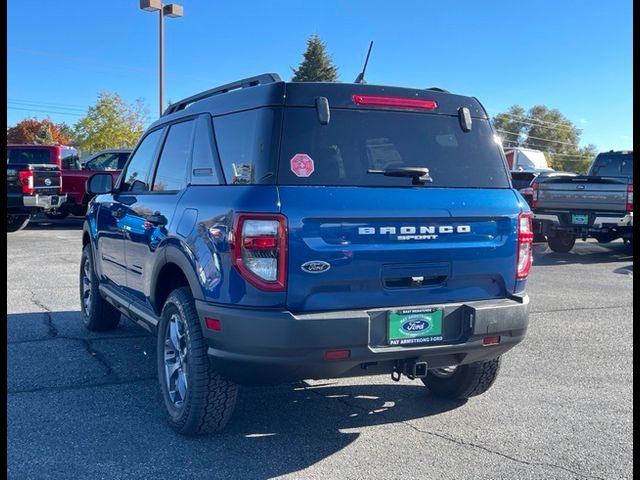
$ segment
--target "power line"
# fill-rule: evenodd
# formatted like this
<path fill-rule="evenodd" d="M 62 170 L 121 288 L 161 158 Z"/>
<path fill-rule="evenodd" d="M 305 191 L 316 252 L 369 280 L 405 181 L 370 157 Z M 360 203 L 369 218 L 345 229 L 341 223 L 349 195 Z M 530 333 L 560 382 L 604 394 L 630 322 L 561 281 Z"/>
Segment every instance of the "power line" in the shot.
<path fill-rule="evenodd" d="M 69 111 L 71 113 L 83 113 L 87 111 L 87 109 L 82 109 L 74 107 L 68 107 L 53 105 L 42 104 L 25 102 L 15 102 L 10 100 L 6 102 L 9 106 L 20 107 L 27 107 L 44 108 L 46 109 L 53 108 L 57 110 Z"/>
<path fill-rule="evenodd" d="M 561 142 L 561 141 L 545 139 L 540 137 L 528 136 L 527 134 L 527 140 L 530 139 L 534 139 L 543 141 L 548 142 L 562 144 L 577 147 L 579 147 L 579 145 L 573 143 Z M 500 129 L 496 129 L 496 131 L 503 133 L 519 136 L 522 135 L 519 133 L 511 132 L 504 130 Z"/>
<path fill-rule="evenodd" d="M 552 122 L 540 120 L 528 117 L 512 114 L 506 112 L 497 114 L 494 118 L 502 115 L 511 117 L 515 118 L 519 118 L 531 122 L 537 122 L 541 124 L 553 125 L 562 127 L 567 128 L 576 128 L 563 123 Z M 521 122 L 524 123 L 526 122 Z"/>
<path fill-rule="evenodd" d="M 55 114 L 70 115 L 82 117 L 84 114 L 68 112 L 54 111 L 50 110 L 46 110 L 34 108 L 23 108 L 17 107 L 7 106 L 7 109 L 18 110 L 29 111 L 33 112 L 48 113 Z"/>
<path fill-rule="evenodd" d="M 7 101 L 11 103 L 23 104 L 38 105 L 46 105 L 56 107 L 62 107 L 72 109 L 80 110 L 84 110 L 88 107 L 85 105 L 72 104 L 64 103 L 58 103 L 48 102 L 36 100 L 24 100 L 14 99 L 8 98 Z"/>

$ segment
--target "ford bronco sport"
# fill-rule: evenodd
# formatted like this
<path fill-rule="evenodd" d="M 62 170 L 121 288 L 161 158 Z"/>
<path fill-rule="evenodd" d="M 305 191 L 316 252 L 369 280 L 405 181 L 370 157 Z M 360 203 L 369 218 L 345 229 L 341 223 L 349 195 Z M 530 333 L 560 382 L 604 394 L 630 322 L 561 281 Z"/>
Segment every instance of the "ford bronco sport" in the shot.
<path fill-rule="evenodd" d="M 524 292 L 532 254 L 531 214 L 526 203 L 511 185 L 507 165 L 484 109 L 477 100 L 436 89 L 423 90 L 347 83 L 286 83 L 272 73 L 215 88 L 171 105 L 143 136 L 115 185 L 110 174 L 94 174 L 87 182 L 92 199 L 84 225 L 80 280 L 81 311 L 88 330 L 113 330 L 122 313 L 157 335 L 158 376 L 169 422 L 181 434 L 198 434 L 219 430 L 228 422 L 236 402 L 237 386 L 378 374 L 421 379 L 433 394 L 449 398 L 467 398 L 485 392 L 496 379 L 501 356 L 524 338 L 530 301 Z"/>

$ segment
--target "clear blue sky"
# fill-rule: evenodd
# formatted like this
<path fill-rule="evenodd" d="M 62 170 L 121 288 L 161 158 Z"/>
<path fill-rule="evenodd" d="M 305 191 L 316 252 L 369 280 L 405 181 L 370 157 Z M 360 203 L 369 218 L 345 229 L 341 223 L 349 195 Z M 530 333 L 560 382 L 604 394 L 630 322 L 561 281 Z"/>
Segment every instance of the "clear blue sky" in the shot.
<path fill-rule="evenodd" d="M 492 116 L 515 104 L 528 108 L 539 103 L 558 109 L 583 130 L 581 145 L 592 143 L 600 150 L 632 148 L 633 133 L 632 118 L 632 0 L 539 1 L 449 2 L 421 1 L 384 2 L 375 0 L 259 1 L 180 0 L 184 7 L 184 18 L 166 19 L 165 98 L 174 101 L 225 82 L 265 72 L 276 72 L 288 80 L 301 59 L 307 37 L 315 31 L 324 40 L 343 81 L 353 81 L 362 66 L 369 40 L 375 40 L 366 78 L 369 83 L 422 87 L 438 86 L 454 92 L 478 97 Z M 83 1 L 8 0 L 8 125 L 30 116 L 74 123 L 102 90 L 118 92 L 128 103 L 143 97 L 153 118 L 158 115 L 157 49 L 158 15 L 140 11 L 137 0 Z"/>

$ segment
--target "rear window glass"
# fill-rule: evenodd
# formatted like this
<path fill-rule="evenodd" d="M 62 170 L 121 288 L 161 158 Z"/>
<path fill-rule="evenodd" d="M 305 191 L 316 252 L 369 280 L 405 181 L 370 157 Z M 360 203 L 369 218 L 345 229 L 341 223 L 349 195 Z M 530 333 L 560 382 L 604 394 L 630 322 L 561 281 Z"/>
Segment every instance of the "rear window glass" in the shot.
<path fill-rule="evenodd" d="M 7 165 L 24 164 L 44 164 L 55 163 L 50 149 L 11 148 L 7 148 Z"/>
<path fill-rule="evenodd" d="M 590 175 L 595 176 L 626 177 L 633 177 L 633 156 L 630 152 L 629 154 L 603 155 L 598 155 L 591 170 Z"/>
<path fill-rule="evenodd" d="M 511 188 L 508 173 L 488 121 L 474 118 L 471 132 L 463 132 L 457 116 L 453 116 L 385 111 L 332 109 L 330 123 L 325 126 L 320 125 L 315 108 L 287 108 L 284 115 L 283 136 L 278 174 L 278 184 L 288 185 L 381 186 L 412 186 L 412 179 L 407 177 L 394 177 L 368 173 L 368 169 L 381 170 L 414 167 L 427 167 L 433 180 L 425 186 L 432 187 Z"/>
<path fill-rule="evenodd" d="M 79 155 L 76 149 L 66 147 L 61 149 L 61 166 L 63 170 L 80 170 L 81 166 Z"/>
<path fill-rule="evenodd" d="M 273 184 L 275 180 L 275 161 L 277 157 L 279 122 L 281 109 L 271 108 L 261 108 L 252 110 L 220 116 L 213 119 L 214 129 L 219 154 L 227 184 Z"/>

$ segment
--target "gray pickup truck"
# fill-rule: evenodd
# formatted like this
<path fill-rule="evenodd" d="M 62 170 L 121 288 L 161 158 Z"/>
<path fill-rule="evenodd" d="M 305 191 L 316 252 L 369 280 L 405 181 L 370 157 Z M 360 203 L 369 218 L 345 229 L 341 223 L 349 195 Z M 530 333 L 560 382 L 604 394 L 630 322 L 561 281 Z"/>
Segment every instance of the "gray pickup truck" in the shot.
<path fill-rule="evenodd" d="M 631 245 L 633 237 L 633 151 L 610 151 L 598 155 L 593 162 L 587 175 L 583 176 L 537 179 L 532 184 L 532 209 L 534 213 L 534 221 L 541 226 L 542 232 L 547 238 L 549 246 L 554 252 L 568 253 L 573 247 L 577 238 L 585 240 L 589 237 L 597 239 L 601 243 L 607 243 L 620 238 Z"/>

